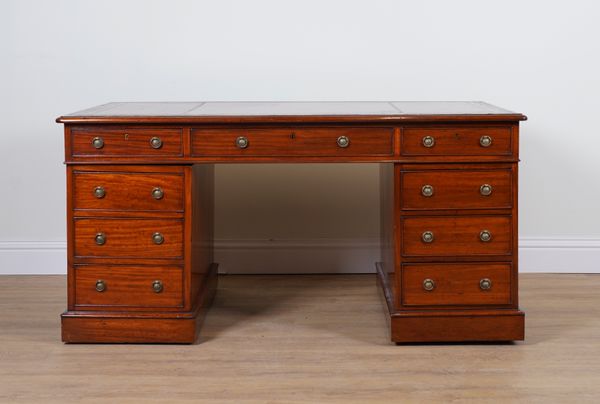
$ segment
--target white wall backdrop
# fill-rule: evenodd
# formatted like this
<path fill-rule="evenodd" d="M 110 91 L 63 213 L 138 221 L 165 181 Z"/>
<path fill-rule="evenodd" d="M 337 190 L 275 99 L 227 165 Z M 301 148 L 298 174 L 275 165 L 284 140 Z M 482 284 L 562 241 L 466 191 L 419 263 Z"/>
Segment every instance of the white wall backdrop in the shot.
<path fill-rule="evenodd" d="M 227 1 L 46 1 L 4 0 L 0 4 L 0 273 L 65 273 L 65 184 L 62 148 L 62 128 L 53 120 L 61 114 L 112 101 L 293 100 L 484 100 L 528 115 L 529 120 L 522 125 L 520 203 L 521 271 L 600 272 L 600 136 L 597 122 L 600 88 L 600 3 L 592 1 L 379 1 L 375 0 Z M 378 220 L 377 167 L 373 165 L 226 165 L 217 168 L 217 255 L 224 270 L 232 272 L 245 268 L 250 271 L 370 271 L 377 254 Z"/>

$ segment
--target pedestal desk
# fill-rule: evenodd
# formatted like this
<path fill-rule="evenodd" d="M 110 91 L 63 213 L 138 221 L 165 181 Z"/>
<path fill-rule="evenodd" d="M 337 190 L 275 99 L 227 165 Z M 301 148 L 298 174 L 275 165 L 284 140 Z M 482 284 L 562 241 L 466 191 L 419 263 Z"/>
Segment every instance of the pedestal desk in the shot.
<path fill-rule="evenodd" d="M 213 168 L 217 163 L 297 163 L 330 162 L 380 163 L 381 237 L 381 262 L 374 263 L 389 319 L 392 342 L 406 342 L 523 340 L 525 315 L 518 308 L 518 246 L 517 213 L 519 123 L 527 117 L 481 102 L 316 102 L 304 103 L 200 102 L 171 103 L 110 103 L 58 118 L 64 125 L 67 184 L 68 308 L 62 315 L 62 340 L 68 342 L 194 343 L 217 287 L 217 264 L 213 262 Z"/>

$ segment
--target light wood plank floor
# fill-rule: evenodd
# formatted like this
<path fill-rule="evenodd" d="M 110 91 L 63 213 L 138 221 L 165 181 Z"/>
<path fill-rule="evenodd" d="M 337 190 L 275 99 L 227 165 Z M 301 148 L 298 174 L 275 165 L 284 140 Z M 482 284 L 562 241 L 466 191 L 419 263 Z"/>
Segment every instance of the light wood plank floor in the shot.
<path fill-rule="evenodd" d="M 600 403 L 600 275 L 531 275 L 522 275 L 521 285 L 522 307 L 526 312 L 526 342 L 513 344 L 393 345 L 388 341 L 388 332 L 373 275 L 299 276 L 222 276 L 216 301 L 208 316 L 199 344 L 187 346 L 145 345 L 65 345 L 60 342 L 59 313 L 65 308 L 65 278 L 61 276 L 0 276 L 0 402 L 132 402 L 230 402 L 234 403 L 269 402 L 349 403 L 394 402 L 576 402 Z"/>

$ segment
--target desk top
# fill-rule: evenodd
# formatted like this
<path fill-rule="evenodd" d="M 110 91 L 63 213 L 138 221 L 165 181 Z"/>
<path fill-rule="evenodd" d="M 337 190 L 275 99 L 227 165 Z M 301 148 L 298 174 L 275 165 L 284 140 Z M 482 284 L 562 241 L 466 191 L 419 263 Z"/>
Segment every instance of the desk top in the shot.
<path fill-rule="evenodd" d="M 517 121 L 527 119 L 524 115 L 478 101 L 465 102 L 461 101 L 444 102 L 432 101 L 401 101 L 397 102 L 112 102 L 56 118 L 58 123 L 239 123 L 338 122 L 453 121 Z"/>

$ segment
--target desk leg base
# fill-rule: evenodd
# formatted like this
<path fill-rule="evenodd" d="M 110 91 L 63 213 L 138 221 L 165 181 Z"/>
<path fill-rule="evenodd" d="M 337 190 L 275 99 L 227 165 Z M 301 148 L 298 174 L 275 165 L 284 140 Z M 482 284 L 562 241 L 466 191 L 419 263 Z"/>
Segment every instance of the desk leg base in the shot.
<path fill-rule="evenodd" d="M 213 264 L 203 283 L 203 287 L 199 294 L 193 312 L 164 312 L 158 313 L 130 312 L 67 311 L 61 315 L 62 331 L 62 340 L 66 343 L 174 343 L 193 344 L 197 339 L 201 325 L 211 304 L 217 289 L 217 264 Z"/>
<path fill-rule="evenodd" d="M 377 280 L 380 290 L 383 294 L 392 341 L 398 343 L 441 342 L 509 341 L 524 340 L 524 313 L 516 309 L 457 310 L 422 311 L 408 310 L 395 310 L 393 304 L 393 291 L 387 274 L 380 263 L 377 263 Z"/>

